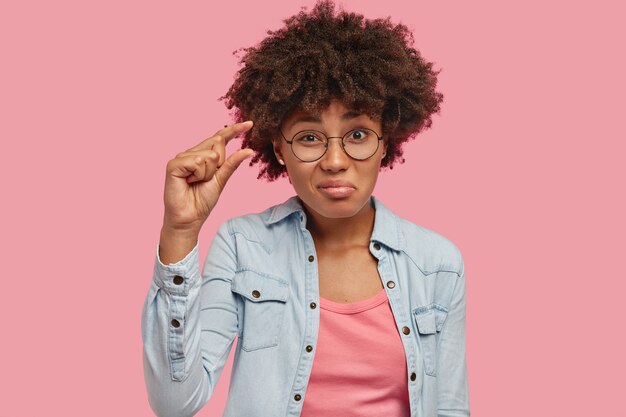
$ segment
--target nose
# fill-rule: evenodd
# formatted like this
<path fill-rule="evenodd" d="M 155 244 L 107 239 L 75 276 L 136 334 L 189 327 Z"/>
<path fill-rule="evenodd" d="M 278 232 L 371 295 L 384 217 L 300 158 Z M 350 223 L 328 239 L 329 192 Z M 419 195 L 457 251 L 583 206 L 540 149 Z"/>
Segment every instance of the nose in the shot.
<path fill-rule="evenodd" d="M 344 170 L 347 168 L 350 162 L 350 157 L 346 153 L 342 147 L 342 137 L 328 137 L 327 149 L 326 152 L 320 161 L 320 167 L 325 170 L 333 171 L 334 172 Z"/>

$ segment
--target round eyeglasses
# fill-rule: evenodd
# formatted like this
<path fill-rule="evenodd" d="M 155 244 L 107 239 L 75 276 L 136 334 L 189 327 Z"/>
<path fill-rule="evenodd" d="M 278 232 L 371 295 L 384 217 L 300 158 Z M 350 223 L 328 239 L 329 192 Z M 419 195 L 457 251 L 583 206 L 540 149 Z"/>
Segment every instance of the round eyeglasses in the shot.
<path fill-rule="evenodd" d="M 367 128 L 358 128 L 349 131 L 341 137 L 329 137 L 323 132 L 316 130 L 303 130 L 296 133 L 290 141 L 285 138 L 281 131 L 281 135 L 286 142 L 291 146 L 292 152 L 298 159 L 304 162 L 313 162 L 318 160 L 324 156 L 328 149 L 329 139 L 336 138 L 341 140 L 341 147 L 348 156 L 356 160 L 366 160 L 375 154 L 383 137 L 378 135 L 374 130 Z"/>

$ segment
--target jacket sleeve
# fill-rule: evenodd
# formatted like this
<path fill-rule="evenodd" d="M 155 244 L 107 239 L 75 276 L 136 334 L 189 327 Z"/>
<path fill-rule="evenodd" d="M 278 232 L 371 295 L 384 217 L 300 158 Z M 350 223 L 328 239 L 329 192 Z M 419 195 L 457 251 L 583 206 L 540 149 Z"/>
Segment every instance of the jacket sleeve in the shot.
<path fill-rule="evenodd" d="M 174 264 L 164 265 L 156 254 L 153 278 L 142 310 L 142 328 L 144 375 L 150 405 L 158 417 L 185 417 L 195 415 L 210 398 L 218 381 L 238 331 L 237 300 L 231 290 L 231 283 L 237 263 L 233 242 L 228 230 L 229 222 L 225 222 L 216 233 L 206 258 L 204 269 L 201 275 L 198 254 L 198 243 L 184 259 Z"/>
<path fill-rule="evenodd" d="M 438 417 L 466 417 L 470 416 L 469 404 L 468 381 L 466 361 L 465 337 L 466 311 L 466 300 L 465 291 L 466 285 L 464 268 L 457 279 L 453 293 L 450 306 L 440 337 L 437 378 L 438 390 Z"/>

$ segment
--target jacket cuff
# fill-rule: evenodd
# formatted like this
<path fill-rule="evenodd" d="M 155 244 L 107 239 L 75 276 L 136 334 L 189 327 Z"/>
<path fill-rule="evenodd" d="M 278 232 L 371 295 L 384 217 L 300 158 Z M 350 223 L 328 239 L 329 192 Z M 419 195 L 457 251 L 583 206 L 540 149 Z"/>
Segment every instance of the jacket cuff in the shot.
<path fill-rule="evenodd" d="M 154 267 L 154 280 L 156 285 L 168 293 L 174 295 L 188 295 L 189 289 L 193 287 L 200 278 L 200 269 L 198 251 L 198 240 L 193 249 L 180 261 L 166 265 L 161 262 L 159 255 L 159 246 L 157 243 Z"/>

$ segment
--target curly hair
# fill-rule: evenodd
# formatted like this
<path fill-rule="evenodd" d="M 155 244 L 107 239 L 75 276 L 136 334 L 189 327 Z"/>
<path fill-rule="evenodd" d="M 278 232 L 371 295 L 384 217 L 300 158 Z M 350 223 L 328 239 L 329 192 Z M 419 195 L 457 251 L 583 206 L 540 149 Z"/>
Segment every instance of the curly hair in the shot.
<path fill-rule="evenodd" d="M 395 162 L 405 162 L 401 145 L 432 125 L 431 114 L 439 113 L 443 95 L 435 89 L 439 71 L 434 71 L 432 63 L 425 61 L 413 46 L 413 36 L 406 25 L 391 23 L 390 18 L 368 20 L 362 15 L 341 10 L 336 14 L 333 0 L 320 0 L 307 15 L 305 7 L 297 14 L 284 20 L 285 26 L 275 31 L 267 30 L 268 35 L 256 46 L 236 50 L 234 54 L 245 51 L 239 62 L 242 66 L 236 75 L 234 83 L 220 100 L 226 100 L 227 109 L 237 108 L 231 113 L 237 122 L 253 120 L 255 126 L 244 134 L 242 145 L 256 151 L 249 165 L 260 163 L 259 178 L 264 177 L 270 182 L 286 174 L 285 166 L 279 164 L 273 151 L 273 141 L 269 138 L 275 138 L 282 121 L 299 109 L 318 115 L 334 99 L 338 99 L 347 107 L 363 113 L 381 122 L 383 136 L 387 136 L 387 152 L 380 165 L 392 169 Z"/>

